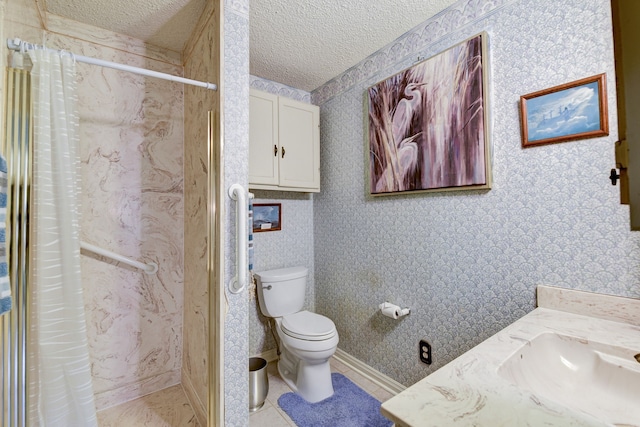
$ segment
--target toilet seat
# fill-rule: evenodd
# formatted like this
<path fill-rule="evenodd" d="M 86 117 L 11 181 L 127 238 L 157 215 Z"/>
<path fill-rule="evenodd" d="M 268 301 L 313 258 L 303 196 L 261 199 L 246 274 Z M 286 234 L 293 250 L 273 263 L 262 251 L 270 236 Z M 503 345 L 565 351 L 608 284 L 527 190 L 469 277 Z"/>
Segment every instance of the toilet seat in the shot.
<path fill-rule="evenodd" d="M 337 331 L 333 322 L 328 318 L 319 314 L 306 311 L 302 311 L 291 315 L 287 315 L 282 318 L 281 327 L 283 333 L 293 338 L 311 341 L 322 341 L 331 339 L 336 335 Z"/>

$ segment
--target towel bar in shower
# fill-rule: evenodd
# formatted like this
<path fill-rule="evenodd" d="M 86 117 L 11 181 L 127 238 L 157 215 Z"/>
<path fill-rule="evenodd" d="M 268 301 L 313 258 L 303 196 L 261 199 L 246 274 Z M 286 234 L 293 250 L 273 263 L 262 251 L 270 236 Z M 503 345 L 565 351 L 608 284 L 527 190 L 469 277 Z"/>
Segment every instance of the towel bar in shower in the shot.
<path fill-rule="evenodd" d="M 107 250 L 85 242 L 81 242 L 81 249 L 84 249 L 94 253 L 123 263 L 140 269 L 144 271 L 148 274 L 153 274 L 157 273 L 158 269 L 158 264 L 151 262 L 146 264 L 123 256 Z"/>

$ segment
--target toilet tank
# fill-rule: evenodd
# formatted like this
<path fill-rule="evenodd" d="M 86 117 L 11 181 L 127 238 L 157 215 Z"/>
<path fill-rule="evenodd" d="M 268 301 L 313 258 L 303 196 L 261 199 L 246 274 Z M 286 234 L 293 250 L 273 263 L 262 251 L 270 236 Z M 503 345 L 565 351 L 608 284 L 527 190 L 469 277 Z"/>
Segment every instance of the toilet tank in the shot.
<path fill-rule="evenodd" d="M 300 311 L 304 305 L 306 286 L 306 281 L 308 270 L 306 267 L 292 267 L 255 273 L 257 281 L 257 291 L 261 312 L 268 317 L 280 317 Z"/>

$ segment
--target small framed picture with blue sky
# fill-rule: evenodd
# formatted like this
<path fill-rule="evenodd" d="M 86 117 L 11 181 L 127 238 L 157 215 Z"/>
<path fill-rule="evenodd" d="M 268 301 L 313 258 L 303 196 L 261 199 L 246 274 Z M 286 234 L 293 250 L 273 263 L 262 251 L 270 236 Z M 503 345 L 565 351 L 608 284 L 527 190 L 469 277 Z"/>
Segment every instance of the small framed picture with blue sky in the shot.
<path fill-rule="evenodd" d="M 281 230 L 282 215 L 280 203 L 272 203 L 268 204 L 253 204 L 253 232 L 257 232 L 276 231 Z"/>
<path fill-rule="evenodd" d="M 520 97 L 520 106 L 522 134 L 522 147 L 527 147 L 609 135 L 606 88 L 606 74 L 600 74 L 590 77 L 525 95 Z"/>

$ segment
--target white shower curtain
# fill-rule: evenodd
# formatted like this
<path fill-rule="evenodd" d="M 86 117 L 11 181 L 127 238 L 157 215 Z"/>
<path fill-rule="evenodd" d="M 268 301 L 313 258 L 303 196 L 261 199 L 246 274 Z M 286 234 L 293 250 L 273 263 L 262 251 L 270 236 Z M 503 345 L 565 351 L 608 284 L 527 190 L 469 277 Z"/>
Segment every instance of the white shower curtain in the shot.
<path fill-rule="evenodd" d="M 78 150 L 78 121 L 75 70 L 75 63 L 72 57 L 45 50 L 33 50 L 28 52 L 33 64 L 32 72 L 33 118 L 34 131 L 33 148 L 34 162 L 32 223 L 32 293 L 33 297 L 30 348 L 30 425 L 56 427 L 79 426 L 86 427 L 97 426 L 94 397 L 92 387 L 80 266 L 80 166 Z"/>

